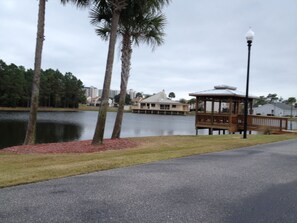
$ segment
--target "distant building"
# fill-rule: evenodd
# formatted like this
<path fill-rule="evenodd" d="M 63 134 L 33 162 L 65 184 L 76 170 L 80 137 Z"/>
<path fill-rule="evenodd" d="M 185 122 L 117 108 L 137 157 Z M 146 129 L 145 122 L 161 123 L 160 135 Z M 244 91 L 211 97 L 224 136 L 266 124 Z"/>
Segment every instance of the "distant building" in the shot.
<path fill-rule="evenodd" d="M 286 116 L 291 116 L 291 105 L 286 104 L 282 103 L 275 103 L 273 104 L 266 104 L 258 107 L 254 107 L 253 110 L 254 110 L 254 114 L 258 115 L 279 116 L 279 117 Z M 292 115 L 296 117 L 297 115 L 297 109 L 295 108 L 293 108 L 292 113 Z"/>
<path fill-rule="evenodd" d="M 118 90 L 114 90 L 110 89 L 109 93 L 109 97 L 112 98 L 113 98 L 121 92 Z M 98 92 L 98 96 L 101 97 L 102 97 L 103 90 L 101 89 L 99 89 Z"/>
<path fill-rule="evenodd" d="M 87 99 L 89 97 L 94 98 L 99 96 L 98 91 L 99 90 L 95 87 L 91 86 L 90 87 L 86 87 L 84 88 L 85 92 L 85 95 Z"/>
<path fill-rule="evenodd" d="M 102 97 L 102 94 L 103 90 L 102 89 L 98 89 L 98 96 L 101 97 Z"/>
<path fill-rule="evenodd" d="M 99 96 L 94 98 L 88 97 L 87 100 L 87 105 L 92 106 L 98 106 L 96 107 L 100 106 L 101 102 L 100 99 L 101 99 Z M 110 106 L 114 103 L 113 102 L 110 98 L 108 101 L 109 106 Z"/>
<path fill-rule="evenodd" d="M 179 102 L 173 101 L 167 98 L 167 95 L 166 95 L 164 90 L 152 96 L 145 99 L 141 100 L 135 105 L 131 107 L 133 113 L 155 114 L 161 114 L 178 115 L 182 115 L 186 114 L 189 110 L 189 106 L 187 104 L 183 104 Z"/>
<path fill-rule="evenodd" d="M 134 89 L 129 89 L 127 93 L 130 97 L 131 100 L 135 98 L 136 96 L 136 91 L 132 90 Z"/>
<path fill-rule="evenodd" d="M 110 98 L 113 98 L 121 92 L 118 90 L 110 90 L 109 95 Z"/>

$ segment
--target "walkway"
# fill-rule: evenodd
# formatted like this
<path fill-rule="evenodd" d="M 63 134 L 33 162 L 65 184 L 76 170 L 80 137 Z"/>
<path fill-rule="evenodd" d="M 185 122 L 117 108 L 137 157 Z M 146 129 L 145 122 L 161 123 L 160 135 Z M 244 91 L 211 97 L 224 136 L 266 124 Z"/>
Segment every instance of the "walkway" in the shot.
<path fill-rule="evenodd" d="M 210 154 L 195 156 L 112 170 L 27 185 L 0 189 L 0 222 L 109 222 L 192 222 L 215 223 L 226 222 L 230 223 L 245 222 L 297 222 L 297 139 L 284 142 Z"/>

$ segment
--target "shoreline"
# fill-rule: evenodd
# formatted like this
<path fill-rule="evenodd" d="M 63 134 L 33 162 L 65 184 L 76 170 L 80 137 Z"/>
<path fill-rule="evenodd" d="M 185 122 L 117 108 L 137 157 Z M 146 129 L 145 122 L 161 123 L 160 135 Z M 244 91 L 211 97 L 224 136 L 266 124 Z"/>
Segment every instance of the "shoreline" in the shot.
<path fill-rule="evenodd" d="M 38 108 L 38 112 L 70 112 L 89 111 L 94 111 L 98 112 L 99 111 L 99 107 L 89 106 L 82 106 L 84 107 L 74 108 L 63 108 L 45 107 L 40 107 Z M 31 108 L 27 107 L 0 107 L 0 113 L 1 111 L 14 112 L 29 112 Z M 110 107 L 109 109 L 108 107 L 108 112 L 116 112 L 117 110 L 117 108 Z"/>

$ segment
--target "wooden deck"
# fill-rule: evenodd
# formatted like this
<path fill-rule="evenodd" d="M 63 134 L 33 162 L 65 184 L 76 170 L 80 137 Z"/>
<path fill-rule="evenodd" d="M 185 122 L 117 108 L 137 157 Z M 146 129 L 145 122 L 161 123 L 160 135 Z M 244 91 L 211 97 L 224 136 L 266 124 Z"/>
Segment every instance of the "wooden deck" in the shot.
<path fill-rule="evenodd" d="M 196 114 L 196 128 L 199 129 L 207 128 L 211 130 L 227 130 L 230 132 L 238 132 L 243 131 L 244 127 L 244 115 L 226 114 L 221 114 L 201 113 Z M 287 130 L 288 124 L 288 118 L 265 116 L 248 115 L 248 131 L 264 131 L 268 130 L 272 132 L 282 132 Z"/>
<path fill-rule="evenodd" d="M 132 113 L 146 114 L 150 114 L 167 115 L 186 115 L 187 113 L 187 111 L 182 111 L 166 110 L 156 110 L 142 109 L 138 109 L 132 108 Z"/>

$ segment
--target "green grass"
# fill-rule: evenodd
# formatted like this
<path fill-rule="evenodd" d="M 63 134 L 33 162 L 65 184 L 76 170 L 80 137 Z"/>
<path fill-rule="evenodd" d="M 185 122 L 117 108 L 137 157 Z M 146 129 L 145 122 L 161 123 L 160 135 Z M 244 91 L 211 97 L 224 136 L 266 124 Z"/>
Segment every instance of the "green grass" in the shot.
<path fill-rule="evenodd" d="M 68 154 L 28 154 L 24 155 L 8 154 L 0 154 L 0 187 L 4 187 L 41 181 L 50 179 L 76 175 L 86 173 L 103 170 L 122 167 L 181 157 L 197 154 L 208 153 L 249 146 L 279 141 L 296 138 L 296 135 L 249 135 L 247 139 L 242 139 L 240 135 L 222 135 L 220 136 L 177 136 L 155 137 L 148 137 L 136 138 L 130 139 L 140 143 L 139 147 L 123 150 L 119 150 L 94 153 Z"/>

